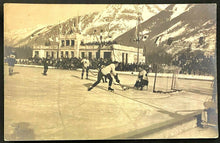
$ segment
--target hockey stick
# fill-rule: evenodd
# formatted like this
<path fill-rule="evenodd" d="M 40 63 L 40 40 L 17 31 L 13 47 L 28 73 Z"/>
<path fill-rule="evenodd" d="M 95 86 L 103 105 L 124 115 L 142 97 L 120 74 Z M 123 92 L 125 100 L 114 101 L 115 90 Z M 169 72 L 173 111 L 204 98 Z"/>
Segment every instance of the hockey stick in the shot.
<path fill-rule="evenodd" d="M 123 90 L 128 90 L 130 88 L 126 86 L 125 86 L 120 83 L 114 83 L 115 85 L 119 85 L 122 89 Z"/>

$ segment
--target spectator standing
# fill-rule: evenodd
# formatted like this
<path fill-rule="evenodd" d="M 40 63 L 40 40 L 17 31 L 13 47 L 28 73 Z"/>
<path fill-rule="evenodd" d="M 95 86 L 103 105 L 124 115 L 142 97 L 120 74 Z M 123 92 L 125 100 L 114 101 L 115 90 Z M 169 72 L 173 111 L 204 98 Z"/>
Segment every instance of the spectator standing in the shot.
<path fill-rule="evenodd" d="M 46 59 L 44 61 L 44 70 L 43 75 L 45 75 L 46 77 L 48 69 L 49 61 L 50 60 Z"/>
<path fill-rule="evenodd" d="M 8 61 L 9 71 L 9 75 L 12 75 L 13 73 L 14 66 L 16 62 L 15 56 L 15 52 L 13 50 L 9 57 Z"/>
<path fill-rule="evenodd" d="M 84 73 L 85 69 L 86 71 L 86 79 L 88 79 L 88 74 L 90 62 L 89 61 L 87 58 L 85 58 L 80 62 L 84 65 L 82 65 L 82 70 L 81 79 L 83 79 Z"/>

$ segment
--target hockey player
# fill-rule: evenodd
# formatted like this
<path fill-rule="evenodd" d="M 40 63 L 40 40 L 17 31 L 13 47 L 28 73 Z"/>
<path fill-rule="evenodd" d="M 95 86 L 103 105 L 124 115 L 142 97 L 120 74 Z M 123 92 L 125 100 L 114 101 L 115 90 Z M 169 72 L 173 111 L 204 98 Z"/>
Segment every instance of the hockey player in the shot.
<path fill-rule="evenodd" d="M 46 58 L 44 61 L 44 70 L 43 75 L 45 75 L 46 77 L 48 69 L 49 59 Z"/>
<path fill-rule="evenodd" d="M 140 88 L 140 90 L 143 90 L 143 87 L 146 86 L 148 87 L 148 78 L 146 70 L 145 70 L 141 68 L 139 68 L 138 80 L 136 82 L 134 86 L 135 87 L 138 89 Z"/>
<path fill-rule="evenodd" d="M 106 66 L 107 66 L 107 65 L 106 61 L 101 58 L 98 64 L 98 71 L 99 71 Z M 108 77 L 104 76 L 102 78 L 103 83 L 106 82 L 107 84 L 107 78 Z"/>
<path fill-rule="evenodd" d="M 80 62 L 83 64 L 82 69 L 81 79 L 83 79 L 84 73 L 85 69 L 86 71 L 86 79 L 88 79 L 88 74 L 90 62 L 89 61 L 87 58 L 85 58 Z"/>
<path fill-rule="evenodd" d="M 9 57 L 8 61 L 9 71 L 9 75 L 12 75 L 13 73 L 13 69 L 16 62 L 15 56 L 15 52 L 14 54 L 13 50 Z"/>
<path fill-rule="evenodd" d="M 88 88 L 88 91 L 92 90 L 95 86 L 99 84 L 103 76 L 106 76 L 109 80 L 109 84 L 108 89 L 109 91 L 113 91 L 115 90 L 111 88 L 113 77 L 112 79 L 111 74 L 113 75 L 116 81 L 116 82 L 120 83 L 120 79 L 119 81 L 117 74 L 115 73 L 115 69 L 118 65 L 118 62 L 114 62 L 109 65 L 101 69 L 98 73 L 97 81 L 91 86 Z"/>

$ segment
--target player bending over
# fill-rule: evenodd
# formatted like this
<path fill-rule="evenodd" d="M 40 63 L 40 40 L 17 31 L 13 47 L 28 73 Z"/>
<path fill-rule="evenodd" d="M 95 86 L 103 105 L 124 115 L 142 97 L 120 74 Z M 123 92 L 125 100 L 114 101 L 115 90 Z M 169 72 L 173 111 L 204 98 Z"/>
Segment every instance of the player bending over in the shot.
<path fill-rule="evenodd" d="M 106 76 L 109 80 L 109 84 L 108 89 L 109 91 L 113 91 L 115 90 L 111 88 L 112 83 L 113 79 L 111 76 L 111 74 L 113 75 L 116 81 L 116 82 L 120 83 L 120 82 L 116 73 L 115 74 L 115 69 L 118 65 L 118 62 L 114 62 L 109 65 L 101 69 L 98 73 L 97 81 L 91 86 L 88 88 L 88 92 L 89 91 L 94 87 L 99 84 L 103 76 Z"/>

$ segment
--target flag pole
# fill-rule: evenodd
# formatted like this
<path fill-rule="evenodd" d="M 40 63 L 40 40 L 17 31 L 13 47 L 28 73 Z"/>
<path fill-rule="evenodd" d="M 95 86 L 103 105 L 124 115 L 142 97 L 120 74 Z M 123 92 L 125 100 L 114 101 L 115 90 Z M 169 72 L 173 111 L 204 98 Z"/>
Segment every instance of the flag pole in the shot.
<path fill-rule="evenodd" d="M 58 49 L 57 54 L 57 59 L 59 59 L 59 51 L 60 39 L 60 21 L 59 21 L 58 34 L 59 35 L 58 42 L 58 48 L 57 51 Z"/>
<path fill-rule="evenodd" d="M 136 34 L 137 48 L 137 65 L 139 62 L 139 48 L 140 50 L 139 44 L 140 40 L 139 29 L 140 19 L 140 15 L 139 14 L 141 13 L 138 13 L 137 22 L 136 30 Z"/>

